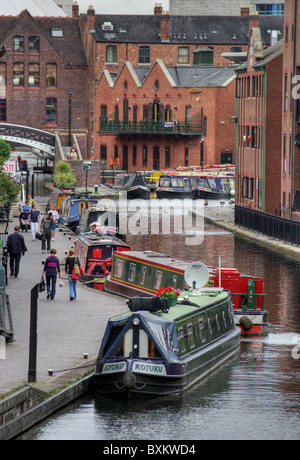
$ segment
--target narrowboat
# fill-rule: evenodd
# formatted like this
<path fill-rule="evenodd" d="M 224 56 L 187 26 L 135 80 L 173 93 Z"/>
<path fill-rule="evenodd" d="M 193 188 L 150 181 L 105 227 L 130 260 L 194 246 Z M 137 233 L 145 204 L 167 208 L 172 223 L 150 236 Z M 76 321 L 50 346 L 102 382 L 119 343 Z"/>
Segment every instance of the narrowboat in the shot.
<path fill-rule="evenodd" d="M 103 233 L 100 231 L 92 231 L 90 232 L 82 233 L 78 235 L 74 243 L 75 255 L 77 256 L 84 271 L 83 282 L 89 287 L 99 290 L 103 290 L 104 285 L 107 275 L 111 272 L 112 258 L 114 251 L 118 251 L 120 253 L 126 250 L 130 250 L 130 247 L 123 241 L 112 235 Z"/>
<path fill-rule="evenodd" d="M 191 261 L 181 259 L 150 251 L 129 251 L 125 253 L 114 252 L 113 256 L 111 273 L 107 278 L 104 287 L 105 291 L 126 297 L 139 296 L 155 296 L 159 288 L 171 286 L 176 289 L 185 289 L 184 273 Z M 243 335 L 264 335 L 268 333 L 268 311 L 264 309 L 264 291 L 262 278 L 243 274 L 235 268 L 213 267 L 208 266 L 209 274 L 208 287 L 222 287 L 231 291 L 236 326 L 240 327 Z"/>
<path fill-rule="evenodd" d="M 164 175 L 160 177 L 158 186 L 156 192 L 157 198 L 192 198 L 192 191 L 193 187 L 192 182 L 192 178 L 188 176 L 184 177 L 179 175 Z"/>
<path fill-rule="evenodd" d="M 60 214 L 63 224 L 67 225 L 71 230 L 75 232 L 77 227 L 79 223 L 81 213 L 83 209 L 88 209 L 92 206 L 97 204 L 97 200 L 92 199 L 86 196 L 80 196 L 74 195 L 76 196 L 68 196 L 62 200 Z"/>
<path fill-rule="evenodd" d="M 241 330 L 235 326 L 230 291 L 220 288 L 196 288 L 183 292 L 173 307 L 162 301 L 162 297 L 149 298 L 137 297 L 130 299 L 128 303 L 129 311 L 109 319 L 96 362 L 95 383 L 97 392 L 106 396 L 127 398 L 172 396 L 180 394 L 189 388 L 239 352 Z"/>
<path fill-rule="evenodd" d="M 214 198 L 229 198 L 235 196 L 235 178 L 233 174 L 224 175 L 213 175 L 201 176 L 197 177 L 196 183 L 192 188 L 192 195 L 193 199 L 199 198 L 203 199 Z"/>
<path fill-rule="evenodd" d="M 76 233 L 78 234 L 92 231 L 93 229 L 97 230 L 97 227 L 101 227 L 105 229 L 106 233 L 112 234 L 118 238 L 125 240 L 126 233 L 120 228 L 119 215 L 117 211 L 108 209 L 107 207 L 99 206 L 93 206 L 89 208 L 83 208 L 80 217 L 79 223 L 76 229 Z"/>
<path fill-rule="evenodd" d="M 140 198 L 147 199 L 150 197 L 150 190 L 146 185 L 144 180 L 141 174 L 135 173 L 129 174 L 125 174 L 121 173 L 116 175 L 115 178 L 114 184 L 112 188 L 120 192 L 127 192 L 127 198 L 130 199 Z"/>

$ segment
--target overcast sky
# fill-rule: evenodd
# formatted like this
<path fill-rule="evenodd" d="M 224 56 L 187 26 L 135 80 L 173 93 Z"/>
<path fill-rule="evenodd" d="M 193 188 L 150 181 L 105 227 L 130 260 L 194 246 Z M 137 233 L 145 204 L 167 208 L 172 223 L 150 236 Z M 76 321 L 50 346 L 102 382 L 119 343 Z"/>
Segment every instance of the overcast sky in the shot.
<path fill-rule="evenodd" d="M 169 10 L 169 0 L 77 0 L 79 5 L 79 13 L 86 13 L 90 4 L 94 7 L 96 14 L 153 14 L 154 10 L 155 3 L 161 3 L 164 11 Z"/>

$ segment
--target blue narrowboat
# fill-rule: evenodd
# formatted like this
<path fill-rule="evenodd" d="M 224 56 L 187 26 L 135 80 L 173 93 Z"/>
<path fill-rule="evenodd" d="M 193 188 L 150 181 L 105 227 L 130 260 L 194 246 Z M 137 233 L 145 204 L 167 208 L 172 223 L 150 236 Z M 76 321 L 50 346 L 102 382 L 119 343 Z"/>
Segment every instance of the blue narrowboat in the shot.
<path fill-rule="evenodd" d="M 158 186 L 156 192 L 157 198 L 192 198 L 192 190 L 196 185 L 196 177 L 194 176 L 169 175 L 164 175 L 160 177 Z"/>
<path fill-rule="evenodd" d="M 60 211 L 60 215 L 62 219 L 64 224 L 68 226 L 71 230 L 76 231 L 76 227 L 78 226 L 81 214 L 83 209 L 88 209 L 92 206 L 97 204 L 97 200 L 88 197 L 72 196 L 68 196 L 62 200 Z"/>
<path fill-rule="evenodd" d="M 227 175 L 208 175 L 198 176 L 195 184 L 192 189 L 192 196 L 194 199 L 199 198 L 203 199 L 216 198 L 227 198 L 235 196 L 235 179 L 234 174 L 229 174 Z"/>

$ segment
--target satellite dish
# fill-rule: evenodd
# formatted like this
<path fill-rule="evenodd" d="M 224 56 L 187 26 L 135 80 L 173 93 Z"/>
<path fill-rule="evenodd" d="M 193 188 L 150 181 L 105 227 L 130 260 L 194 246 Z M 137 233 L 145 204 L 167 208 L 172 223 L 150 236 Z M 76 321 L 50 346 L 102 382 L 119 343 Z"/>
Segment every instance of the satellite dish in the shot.
<path fill-rule="evenodd" d="M 205 264 L 204 264 L 200 262 L 192 262 L 186 269 L 184 275 L 185 281 L 189 287 L 191 287 L 194 289 L 204 287 L 207 283 L 209 279 L 209 273 L 208 269 Z"/>

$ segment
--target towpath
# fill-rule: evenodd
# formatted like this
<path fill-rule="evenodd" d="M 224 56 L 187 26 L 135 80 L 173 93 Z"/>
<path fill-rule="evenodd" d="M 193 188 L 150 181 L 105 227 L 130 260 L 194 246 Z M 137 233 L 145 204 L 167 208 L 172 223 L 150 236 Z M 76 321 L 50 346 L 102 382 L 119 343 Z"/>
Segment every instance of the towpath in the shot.
<path fill-rule="evenodd" d="M 65 251 L 69 250 L 76 237 L 75 233 L 60 231 L 56 229 L 55 240 L 50 243 L 56 250 L 61 262 L 61 273 L 65 284 L 61 288 L 57 282 L 56 296 L 53 301 L 47 300 L 45 292 L 39 295 L 38 316 L 37 375 L 37 384 L 45 384 L 51 379 L 48 375 L 48 369 L 52 369 L 56 372 L 78 366 L 84 366 L 87 361 L 83 359 L 83 353 L 88 353 L 89 359 L 96 358 L 108 318 L 127 309 L 124 299 L 91 289 L 78 283 L 77 301 L 69 301 L 69 289 L 65 271 Z M 29 350 L 30 308 L 31 290 L 40 280 L 43 267 L 42 262 L 48 255 L 41 252 L 41 242 L 37 240 L 32 241 L 31 232 L 23 233 L 28 250 L 21 261 L 19 277 L 15 278 L 8 277 L 8 283 L 6 291 L 10 298 L 14 328 L 14 342 L 6 345 L 4 359 L 0 359 L 0 395 L 7 393 L 27 383 L 28 373 Z M 14 218 L 9 224 L 9 234 L 13 229 L 14 225 L 18 224 L 18 219 Z"/>

